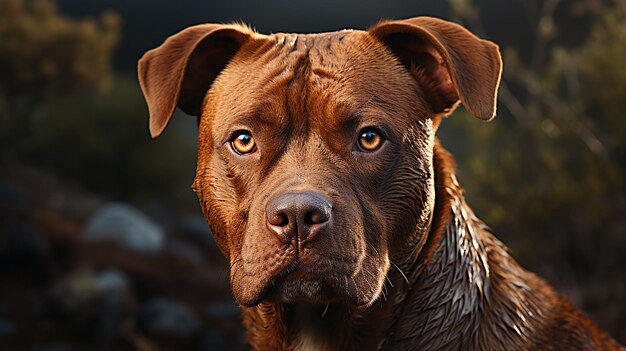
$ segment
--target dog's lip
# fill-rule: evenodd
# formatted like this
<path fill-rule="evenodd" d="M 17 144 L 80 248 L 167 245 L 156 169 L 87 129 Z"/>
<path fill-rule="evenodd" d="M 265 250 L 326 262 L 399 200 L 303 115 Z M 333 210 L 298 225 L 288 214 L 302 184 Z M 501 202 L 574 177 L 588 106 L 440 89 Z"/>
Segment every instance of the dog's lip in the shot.
<path fill-rule="evenodd" d="M 255 298 L 249 301 L 241 302 L 241 304 L 247 307 L 253 307 L 257 305 L 267 299 L 269 292 L 279 279 L 287 275 L 291 272 L 297 269 L 301 265 L 297 259 L 281 271 L 274 277 L 270 279 L 265 283 L 260 291 Z"/>
<path fill-rule="evenodd" d="M 263 301 L 278 302 L 286 302 L 281 300 L 281 296 L 283 284 L 298 282 L 315 282 L 321 285 L 326 292 L 325 297 L 320 296 L 313 301 L 307 302 L 322 303 L 333 303 L 349 299 L 339 293 L 332 283 L 322 274 L 316 272 L 296 259 L 292 264 L 287 267 L 279 274 L 268 282 L 255 301 L 255 305 Z"/>

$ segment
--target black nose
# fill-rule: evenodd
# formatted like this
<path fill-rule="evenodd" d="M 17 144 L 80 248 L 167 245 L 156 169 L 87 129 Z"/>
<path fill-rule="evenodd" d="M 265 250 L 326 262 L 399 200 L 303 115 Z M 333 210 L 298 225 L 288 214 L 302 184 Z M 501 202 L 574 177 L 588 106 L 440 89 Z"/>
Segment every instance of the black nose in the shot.
<path fill-rule="evenodd" d="M 332 205 L 320 194 L 313 192 L 301 192 L 299 193 L 287 193 L 280 195 L 268 202 L 266 209 L 267 226 L 283 241 L 288 242 L 297 237 L 298 242 L 302 244 L 313 241 L 322 228 L 330 221 Z"/>

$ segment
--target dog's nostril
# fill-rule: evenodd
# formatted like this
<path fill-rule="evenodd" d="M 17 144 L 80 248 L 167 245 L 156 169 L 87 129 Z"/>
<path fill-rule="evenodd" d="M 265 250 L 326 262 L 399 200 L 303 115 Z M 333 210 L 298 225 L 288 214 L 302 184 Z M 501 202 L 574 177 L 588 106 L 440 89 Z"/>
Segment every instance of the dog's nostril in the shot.
<path fill-rule="evenodd" d="M 275 213 L 268 218 L 268 223 L 275 226 L 279 226 L 282 227 L 286 226 L 289 222 L 288 216 L 284 213 Z"/>
<path fill-rule="evenodd" d="M 311 211 L 310 211 L 305 214 L 304 222 L 309 225 L 325 223 L 329 220 L 329 215 L 328 211 L 324 208 L 317 208 Z"/>

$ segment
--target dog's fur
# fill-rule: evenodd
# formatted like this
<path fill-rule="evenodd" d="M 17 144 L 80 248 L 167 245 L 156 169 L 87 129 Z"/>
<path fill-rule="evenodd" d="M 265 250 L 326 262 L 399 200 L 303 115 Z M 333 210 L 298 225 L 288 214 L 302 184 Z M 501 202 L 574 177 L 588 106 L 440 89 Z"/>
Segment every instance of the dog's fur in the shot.
<path fill-rule="evenodd" d="M 139 63 L 139 80 L 149 107 L 151 136 L 161 135 L 177 106 L 189 114 L 200 116 L 198 162 L 194 187 L 214 237 L 231 265 L 231 285 L 236 299 L 242 306 L 249 342 L 255 349 L 272 350 L 458 350 L 598 350 L 621 349 L 617 344 L 538 277 L 522 269 L 465 203 L 463 192 L 454 175 L 454 162 L 434 136 L 442 118 L 452 113 L 460 101 L 472 115 L 487 121 L 494 117 L 502 62 L 496 45 L 476 37 L 458 25 L 433 18 L 422 17 L 381 23 L 366 31 L 345 31 L 317 34 L 259 34 L 242 25 L 200 25 L 183 30 L 143 56 Z M 330 219 L 313 236 L 300 227 L 284 238 L 268 229 L 268 203 L 285 194 L 315 193 L 332 208 Z M 384 135 L 385 142 L 375 152 L 363 152 L 355 143 L 364 127 L 374 127 Z M 231 142 L 238 129 L 250 131 L 256 142 L 257 150 L 245 156 L 233 152 Z"/>

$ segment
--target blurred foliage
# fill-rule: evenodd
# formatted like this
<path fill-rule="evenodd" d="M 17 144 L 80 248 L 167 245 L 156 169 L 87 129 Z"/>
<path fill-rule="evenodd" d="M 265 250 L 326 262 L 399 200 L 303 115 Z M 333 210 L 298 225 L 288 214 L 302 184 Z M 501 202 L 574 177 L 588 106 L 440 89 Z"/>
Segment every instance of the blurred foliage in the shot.
<path fill-rule="evenodd" d="M 622 116 L 626 110 L 626 72 L 623 68 L 626 48 L 626 0 L 596 1 L 577 1 L 567 7 L 571 15 L 592 19 L 589 34 L 574 47 L 563 47 L 560 38 L 568 35 L 566 28 L 560 28 L 554 19 L 554 12 L 560 4 L 558 0 L 547 0 L 539 3 L 538 16 L 529 20 L 534 26 L 535 39 L 532 52 L 523 59 L 513 43 L 504 49 L 504 75 L 500 91 L 498 117 L 489 124 L 480 123 L 461 110 L 442 125 L 442 140 L 451 150 L 459 164 L 460 181 L 468 191 L 467 196 L 476 213 L 488 223 L 499 237 L 509 244 L 515 257 L 528 267 L 540 272 L 572 297 L 577 305 L 603 315 L 606 325 L 624 325 L 625 317 L 612 309 L 610 301 L 620 302 L 626 292 L 621 268 L 626 264 L 626 196 L 624 191 L 626 176 L 626 119 Z M 488 37 L 483 31 L 478 13 L 469 0 L 450 0 L 453 14 L 475 32 Z"/>
<path fill-rule="evenodd" d="M 58 13 L 54 2 L 50 0 L 25 1 L 21 0 L 0 0 L 0 123 L 0 144 L 6 164 L 17 161 L 35 163 L 77 183 L 113 197 L 128 197 L 143 193 L 160 193 L 165 197 L 170 189 L 180 189 L 182 181 L 190 183 L 193 175 L 180 171 L 184 168 L 192 170 L 195 154 L 195 134 L 184 140 L 185 133 L 172 132 L 155 142 L 151 142 L 147 130 L 147 111 L 139 87 L 134 78 L 113 78 L 111 60 L 120 35 L 121 20 L 113 11 L 105 11 L 98 20 L 89 18 L 71 19 Z"/>
<path fill-rule="evenodd" d="M 119 77 L 112 81 L 111 88 L 107 93 L 97 94 L 82 91 L 49 100 L 34 121 L 32 133 L 33 141 L 25 157 L 40 165 L 58 172 L 81 184 L 105 194 L 116 197 L 129 198 L 135 195 L 156 194 L 165 197 L 172 191 L 183 188 L 188 188 L 193 178 L 196 141 L 195 129 L 187 126 L 194 123 L 191 118 L 174 118 L 171 128 L 162 138 L 151 140 L 148 132 L 147 109 L 136 80 L 131 78 Z"/>
<path fill-rule="evenodd" d="M 4 147 L 20 148 L 25 138 L 29 137 L 31 119 L 46 98 L 81 89 L 93 89 L 104 92 L 109 84 L 111 73 L 111 55 L 119 39 L 121 20 L 114 12 L 105 12 L 99 20 L 89 19 L 76 20 L 65 17 L 58 13 L 54 2 L 47 0 L 26 1 L 20 0 L 0 0 L 0 71 L 0 140 L 5 140 Z"/>
<path fill-rule="evenodd" d="M 111 54 L 119 39 L 120 25 L 120 18 L 112 12 L 105 12 L 98 21 L 91 19 L 72 20 L 59 14 L 54 3 L 49 0 L 40 0 L 29 2 L 27 7 L 22 0 L 0 0 L 0 7 L 0 71 L 0 88 L 4 96 L 10 98 L 23 94 L 27 94 L 52 88 L 61 89 L 91 87 L 102 89 L 106 87 L 111 71 L 110 60 Z"/>

